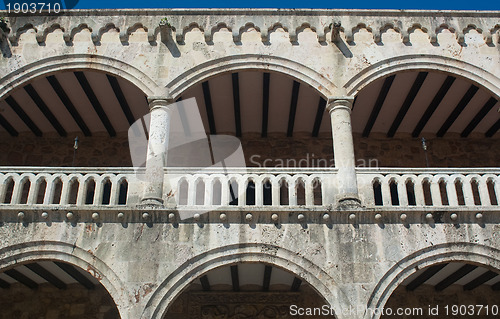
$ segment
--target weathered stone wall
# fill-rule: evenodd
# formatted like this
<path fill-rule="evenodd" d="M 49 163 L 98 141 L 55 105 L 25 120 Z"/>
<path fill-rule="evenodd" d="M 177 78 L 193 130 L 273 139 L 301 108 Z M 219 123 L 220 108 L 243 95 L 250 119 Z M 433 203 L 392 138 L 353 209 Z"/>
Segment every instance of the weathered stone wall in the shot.
<path fill-rule="evenodd" d="M 57 167 L 72 166 L 74 149 L 73 148 L 75 136 L 71 135 L 67 137 L 51 136 L 46 136 L 40 138 L 25 134 L 13 138 L 6 135 L 0 136 L 0 166 L 40 166 Z M 110 139 L 105 133 L 88 137 L 78 135 L 79 145 L 75 158 L 75 166 L 92 167 L 123 167 L 131 166 L 130 155 L 128 145 L 127 136 L 119 135 Z"/>
<path fill-rule="evenodd" d="M 333 166 L 333 150 L 331 137 L 325 136 L 314 138 L 305 135 L 288 138 L 281 135 L 273 135 L 262 139 L 259 134 L 249 134 L 240 138 L 248 167 L 318 167 Z M 39 138 L 27 135 L 22 135 L 15 138 L 4 136 L 0 137 L 0 166 L 72 166 L 74 136 L 64 138 L 56 136 Z M 497 139 L 481 138 L 429 138 L 427 142 L 429 163 L 429 167 L 499 167 L 500 148 L 496 147 L 499 142 Z M 425 155 L 419 138 L 404 137 L 389 138 L 374 135 L 367 139 L 355 134 L 354 139 L 357 167 L 426 167 Z M 79 147 L 76 154 L 75 166 L 92 167 L 127 167 L 132 165 L 128 145 L 127 135 L 122 134 L 112 138 L 104 134 L 90 137 L 79 136 Z"/>
<path fill-rule="evenodd" d="M 463 286 L 453 285 L 441 292 L 436 292 L 433 286 L 424 285 L 413 291 L 408 291 L 403 287 L 397 288 L 385 306 L 395 312 L 400 307 L 411 308 L 415 315 L 402 315 L 396 317 L 405 319 L 408 318 L 442 318 L 446 319 L 467 318 L 493 318 L 497 316 L 492 313 L 492 307 L 495 306 L 495 313 L 498 314 L 499 309 L 500 291 L 493 291 L 490 287 L 481 286 L 471 291 L 464 291 Z M 489 311 L 488 316 L 485 308 L 478 314 L 479 308 L 475 307 L 475 315 L 470 315 L 460 316 L 460 309 L 457 315 L 455 308 L 452 308 L 453 305 L 460 306 L 478 305 L 489 306 Z M 390 318 L 394 318 L 394 316 L 384 315 L 381 319 Z M 419 308 L 422 308 L 422 315 L 418 315 Z M 429 308 L 432 308 L 432 314 L 429 314 Z M 448 306 L 448 313 L 445 307 Z M 437 307 L 437 314 L 435 311 Z"/>
<path fill-rule="evenodd" d="M 33 290 L 19 284 L 15 284 L 8 290 L 4 290 L 0 291 L 0 319 L 25 318 L 37 318 L 54 319 L 58 318 L 75 319 L 118 319 L 119 315 L 115 306 L 110 296 L 103 287 L 97 287 L 93 290 L 89 290 L 77 284 L 70 285 L 64 290 L 60 290 L 49 284 L 41 285 L 38 289 Z"/>
<path fill-rule="evenodd" d="M 481 137 L 473 137 L 467 138 L 453 137 L 451 138 L 431 138 L 427 139 L 428 157 L 430 167 L 498 167 L 500 155 L 499 140 Z M 358 166 L 363 163 L 359 160 L 369 161 L 371 159 L 377 159 L 380 167 L 426 167 L 425 155 L 420 138 L 403 137 L 389 138 L 372 134 L 369 139 L 354 135 L 355 151 Z"/>

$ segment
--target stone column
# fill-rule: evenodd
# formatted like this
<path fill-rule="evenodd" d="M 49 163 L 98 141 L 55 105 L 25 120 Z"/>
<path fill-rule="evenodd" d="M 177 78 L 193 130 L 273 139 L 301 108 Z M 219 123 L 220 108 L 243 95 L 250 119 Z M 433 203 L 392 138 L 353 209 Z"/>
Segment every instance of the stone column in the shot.
<path fill-rule="evenodd" d="M 171 108 L 168 106 L 175 102 L 167 97 L 158 97 L 154 96 L 148 98 L 150 110 L 150 117 L 149 136 L 146 163 L 145 184 L 144 194 L 142 200 L 142 204 L 159 205 L 163 205 L 164 171 L 164 167 L 166 166 L 170 127 Z"/>
<path fill-rule="evenodd" d="M 355 161 L 351 121 L 351 109 L 353 101 L 353 97 L 333 97 L 328 100 L 327 109 L 330 115 L 332 128 L 333 143 L 335 166 L 338 170 L 337 177 L 337 186 L 338 190 L 337 203 L 340 204 L 354 205 L 359 206 L 360 202 L 358 194 L 357 180 L 355 168 Z"/>

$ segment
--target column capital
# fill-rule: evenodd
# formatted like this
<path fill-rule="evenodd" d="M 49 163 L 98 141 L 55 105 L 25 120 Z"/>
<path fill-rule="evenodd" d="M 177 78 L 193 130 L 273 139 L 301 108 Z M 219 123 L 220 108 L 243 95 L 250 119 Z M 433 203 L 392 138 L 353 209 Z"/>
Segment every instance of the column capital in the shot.
<path fill-rule="evenodd" d="M 350 96 L 334 96 L 328 98 L 326 109 L 331 113 L 333 111 L 337 109 L 348 109 L 350 113 L 352 108 L 354 97 Z"/>
<path fill-rule="evenodd" d="M 165 107 L 176 102 L 174 100 L 171 96 L 149 96 L 148 95 L 147 100 L 149 104 L 150 111 L 154 109 L 156 107 Z"/>

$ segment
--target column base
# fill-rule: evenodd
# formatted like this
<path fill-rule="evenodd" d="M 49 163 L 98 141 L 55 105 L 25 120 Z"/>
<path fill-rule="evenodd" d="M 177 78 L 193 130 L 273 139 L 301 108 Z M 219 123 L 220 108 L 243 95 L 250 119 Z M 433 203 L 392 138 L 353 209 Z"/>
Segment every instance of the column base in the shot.
<path fill-rule="evenodd" d="M 337 199 L 337 207 L 343 209 L 355 209 L 361 207 L 361 201 L 359 198 L 358 194 L 352 193 L 354 194 L 343 194 L 338 196 Z"/>
<path fill-rule="evenodd" d="M 141 201 L 141 205 L 154 206 L 162 206 L 163 204 L 163 200 L 159 198 L 143 198 Z"/>

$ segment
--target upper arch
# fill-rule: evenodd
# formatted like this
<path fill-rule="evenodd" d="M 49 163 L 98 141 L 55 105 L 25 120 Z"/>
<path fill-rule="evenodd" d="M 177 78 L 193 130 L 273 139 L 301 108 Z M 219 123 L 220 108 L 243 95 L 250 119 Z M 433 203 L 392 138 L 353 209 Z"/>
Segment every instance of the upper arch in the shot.
<path fill-rule="evenodd" d="M 205 62 L 198 65 L 181 74 L 167 84 L 168 91 L 174 99 L 178 98 L 190 87 L 202 81 L 223 73 L 240 70 L 264 70 L 273 71 L 285 74 L 306 83 L 315 89 L 325 98 L 332 96 L 336 86 L 328 79 L 316 71 L 300 63 L 285 58 L 273 56 L 253 54 L 244 54 L 242 55 L 232 55 Z"/>
<path fill-rule="evenodd" d="M 307 282 L 335 309 L 340 309 L 351 304 L 347 297 L 336 284 L 334 279 L 314 263 L 286 249 L 272 245 L 254 243 L 256 244 L 243 244 L 220 247 L 196 256 L 188 260 L 164 280 L 152 295 L 145 308 L 142 318 L 150 318 L 159 319 L 163 318 L 172 302 L 188 287 L 191 281 L 186 281 L 185 278 L 196 278 L 213 269 L 223 266 L 245 262 L 258 262 L 273 265 L 292 272 Z M 336 317 L 341 318 L 341 312 L 337 310 Z"/>
<path fill-rule="evenodd" d="M 500 251 L 499 249 L 479 244 L 464 242 L 459 242 L 455 243 L 448 243 L 431 246 L 420 250 L 404 258 L 398 262 L 385 273 L 374 289 L 368 300 L 367 309 L 379 309 L 384 306 L 395 289 L 407 278 L 419 269 L 427 267 L 435 264 L 452 261 L 465 262 L 482 265 L 489 268 L 500 269 Z M 380 318 L 380 313 L 374 311 L 374 316 L 370 318 L 370 313 L 366 311 L 364 319 L 376 319 Z"/>
<path fill-rule="evenodd" d="M 25 65 L 8 74 L 0 79 L 0 99 L 8 95 L 14 89 L 22 85 L 42 76 L 47 76 L 61 71 L 80 70 L 96 70 L 104 72 L 120 77 L 129 81 L 147 95 L 162 95 L 165 90 L 157 85 L 155 81 L 145 73 L 133 66 L 122 61 L 109 57 L 92 54 L 64 54 L 66 55 L 55 56 L 39 60 Z"/>
<path fill-rule="evenodd" d="M 477 83 L 482 86 L 490 92 L 498 99 L 500 98 L 500 78 L 484 69 L 473 64 L 444 56 L 432 55 L 401 55 L 403 56 L 392 57 L 373 64 L 359 72 L 348 80 L 343 86 L 348 96 L 354 96 L 365 87 L 377 80 L 398 72 L 414 70 L 430 71 L 434 71 L 450 73 Z"/>
<path fill-rule="evenodd" d="M 81 268 L 90 273 L 97 279 L 108 292 L 120 313 L 120 318 L 128 318 L 127 311 L 132 298 L 126 294 L 126 288 L 115 272 L 101 260 L 91 253 L 73 245 L 68 243 L 53 241 L 34 241 L 5 247 L 0 250 L 0 272 L 8 268 L 21 264 L 45 260 L 54 260 L 66 262 Z"/>

